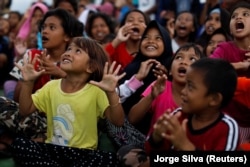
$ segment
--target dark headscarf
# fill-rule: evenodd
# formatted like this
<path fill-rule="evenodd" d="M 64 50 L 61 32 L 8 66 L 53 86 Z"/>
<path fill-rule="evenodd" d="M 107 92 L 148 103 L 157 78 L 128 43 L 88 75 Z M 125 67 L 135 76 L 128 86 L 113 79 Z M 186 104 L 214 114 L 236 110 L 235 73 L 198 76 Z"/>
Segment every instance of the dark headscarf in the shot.
<path fill-rule="evenodd" d="M 172 51 L 171 40 L 168 33 L 166 29 L 153 19 L 147 26 L 142 36 L 142 39 L 139 46 L 141 46 L 142 41 L 145 35 L 147 34 L 148 30 L 154 27 L 158 29 L 162 37 L 164 45 L 164 50 L 162 54 L 159 57 L 155 58 L 158 61 L 168 69 L 169 69 L 171 58 L 173 53 Z M 136 90 L 136 92 L 127 99 L 123 104 L 124 109 L 127 115 L 132 106 L 138 102 L 141 98 L 141 95 L 146 88 L 154 81 L 157 79 L 154 75 L 153 71 L 151 70 L 146 78 L 143 80 L 144 84 L 143 86 Z M 137 55 L 132 62 L 125 67 L 124 72 L 126 72 L 126 75 L 121 82 L 122 83 L 126 80 L 130 79 L 131 77 L 139 71 L 140 66 L 142 62 L 147 60 L 151 57 L 147 57 L 142 53 L 140 47 Z"/>

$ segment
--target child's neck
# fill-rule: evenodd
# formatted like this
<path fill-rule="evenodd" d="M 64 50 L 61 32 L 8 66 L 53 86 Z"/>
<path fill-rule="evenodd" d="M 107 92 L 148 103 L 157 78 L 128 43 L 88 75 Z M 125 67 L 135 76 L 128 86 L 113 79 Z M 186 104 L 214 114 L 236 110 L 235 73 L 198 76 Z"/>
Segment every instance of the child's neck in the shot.
<path fill-rule="evenodd" d="M 239 39 L 235 39 L 234 42 L 238 48 L 242 49 L 243 50 L 250 50 L 249 45 L 250 47 L 250 36 L 245 38 Z"/>
<path fill-rule="evenodd" d="M 59 62 L 61 58 L 61 56 L 65 51 L 65 49 L 47 49 L 47 54 L 51 56 L 50 57 L 51 61 L 55 62 Z"/>
<path fill-rule="evenodd" d="M 134 55 L 133 54 L 138 52 L 139 48 L 139 45 L 140 41 L 132 40 L 128 40 L 126 43 L 126 49 L 130 55 Z"/>
<path fill-rule="evenodd" d="M 181 38 L 183 37 L 177 37 L 179 36 L 175 37 L 174 39 L 179 46 L 183 46 L 184 45 L 188 42 L 189 38 L 188 36 L 186 37 Z"/>
<path fill-rule="evenodd" d="M 214 109 L 208 110 L 205 112 L 201 111 L 203 112 L 201 114 L 197 114 L 193 115 L 192 120 L 191 119 L 193 129 L 198 130 L 206 127 L 210 125 L 216 121 L 219 117 L 221 113 L 221 112 Z"/>
<path fill-rule="evenodd" d="M 68 75 L 64 78 L 62 78 L 61 87 L 62 91 L 66 93 L 72 93 L 76 92 L 80 90 L 86 85 L 89 78 L 89 76 L 85 75 L 80 75 L 82 76 L 76 75 L 66 74 Z"/>

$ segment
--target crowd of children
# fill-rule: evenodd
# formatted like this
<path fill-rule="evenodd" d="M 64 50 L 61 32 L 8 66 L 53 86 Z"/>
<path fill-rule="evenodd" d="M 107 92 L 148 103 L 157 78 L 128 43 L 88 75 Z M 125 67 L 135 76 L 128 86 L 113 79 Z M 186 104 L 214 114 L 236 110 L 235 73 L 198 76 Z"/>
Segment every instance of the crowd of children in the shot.
<path fill-rule="evenodd" d="M 55 0 L 52 7 L 41 1 L 34 2 L 24 15 L 12 10 L 0 18 L 0 83 L 5 95 L 0 97 L 0 155 L 11 156 L 18 165 L 25 166 L 150 166 L 149 154 L 167 151 L 225 151 L 248 150 L 250 143 L 249 84 L 250 48 L 250 2 L 246 0 L 237 0 L 231 8 L 226 8 L 224 3 L 218 0 L 207 1 L 204 6 L 200 5 L 201 10 L 193 11 L 192 8 L 181 9 L 177 1 L 168 1 L 175 6 L 164 9 L 156 5 L 145 11 L 142 3 L 135 4 L 131 1 L 124 1 L 122 5 L 113 0 L 103 0 L 101 4 L 95 5 L 89 0 Z M 154 10 L 156 20 L 150 20 L 153 16 Z M 163 2 L 155 0 L 155 4 Z"/>

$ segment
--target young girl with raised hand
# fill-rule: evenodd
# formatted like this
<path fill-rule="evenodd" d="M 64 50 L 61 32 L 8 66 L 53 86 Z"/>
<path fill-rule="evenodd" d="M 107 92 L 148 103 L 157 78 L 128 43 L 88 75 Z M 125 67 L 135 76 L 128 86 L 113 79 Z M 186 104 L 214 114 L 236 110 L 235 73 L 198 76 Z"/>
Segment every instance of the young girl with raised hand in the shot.
<path fill-rule="evenodd" d="M 45 84 L 49 81 L 54 78 L 58 78 L 65 77 L 66 73 L 58 67 L 60 60 L 60 56 L 64 53 L 72 38 L 78 36 L 82 35 L 83 26 L 76 18 L 66 11 L 62 9 L 55 9 L 47 12 L 43 18 L 40 23 L 40 29 L 42 37 L 43 47 L 47 50 L 39 57 L 40 61 L 37 60 L 36 65 L 38 65 L 35 69 L 43 69 L 46 71 L 36 79 L 32 92 L 34 92 Z M 0 123 L 4 126 L 7 132 L 11 132 L 17 134 L 26 136 L 28 138 L 46 138 L 46 128 L 47 124 L 46 120 L 46 116 L 43 114 L 34 113 L 24 119 L 20 118 L 18 115 L 18 103 L 4 97 L 0 97 L 1 111 L 0 110 L 1 119 Z M 35 54 L 41 54 L 41 50 L 34 48 L 29 48 L 24 56 L 26 58 L 30 56 L 35 57 Z M 19 80 L 15 90 L 15 100 L 19 101 L 20 90 L 22 86 L 22 82 Z M 10 73 L 18 79 L 22 78 L 19 68 L 14 68 L 14 70 Z M 23 64 L 22 60 L 20 60 L 20 64 Z"/>
<path fill-rule="evenodd" d="M 136 9 L 133 9 L 127 13 L 122 21 L 121 21 L 119 29 L 115 39 L 110 43 L 106 45 L 105 49 L 108 53 L 112 61 L 116 61 L 117 63 L 122 65 L 122 69 L 128 65 L 134 58 L 136 56 L 139 49 L 139 45 L 141 40 L 141 37 L 149 21 L 145 14 L 141 11 Z"/>
<path fill-rule="evenodd" d="M 238 76 L 243 77 L 250 77 L 250 59 L 249 55 L 250 55 L 249 49 L 250 43 L 250 31 L 249 27 L 250 23 L 250 3 L 245 1 L 239 1 L 233 6 L 231 11 L 230 30 L 231 34 L 233 37 L 233 41 L 225 42 L 218 45 L 217 48 L 210 57 L 213 58 L 221 58 L 226 60 L 233 65 L 237 72 Z M 236 120 L 240 127 L 241 143 L 248 142 L 250 139 L 250 115 L 249 108 L 245 107 L 245 106 L 234 101 L 232 101 L 224 111 L 231 116 Z"/>
<path fill-rule="evenodd" d="M 102 78 L 104 72 L 106 75 L 119 73 L 120 65 L 114 70 L 115 63 L 114 62 L 108 70 L 107 56 L 101 46 L 95 41 L 81 37 L 78 37 L 73 39 L 67 50 L 61 57 L 61 68 L 68 74 L 64 78 L 50 81 L 34 94 L 31 94 L 35 79 L 44 73 L 44 70 L 37 72 L 34 68 L 30 58 L 24 62 L 24 66 L 17 65 L 22 72 L 23 80 L 23 85 L 21 89 L 22 98 L 20 98 L 20 115 L 26 116 L 32 113 L 37 109 L 42 112 L 45 112 L 47 116 L 47 138 L 46 143 L 38 143 L 22 138 L 16 138 L 11 145 L 15 160 L 22 165 L 35 166 L 116 166 L 116 158 L 115 154 L 105 152 L 96 150 L 98 141 L 97 128 L 97 123 L 99 119 L 105 117 L 116 126 L 122 126 L 124 121 L 124 114 L 123 109 L 119 101 L 119 97 L 116 92 L 108 87 L 102 86 L 101 82 L 97 84 Z M 122 78 L 125 74 L 117 75 L 118 79 Z M 95 86 L 99 84 L 100 88 Z"/>

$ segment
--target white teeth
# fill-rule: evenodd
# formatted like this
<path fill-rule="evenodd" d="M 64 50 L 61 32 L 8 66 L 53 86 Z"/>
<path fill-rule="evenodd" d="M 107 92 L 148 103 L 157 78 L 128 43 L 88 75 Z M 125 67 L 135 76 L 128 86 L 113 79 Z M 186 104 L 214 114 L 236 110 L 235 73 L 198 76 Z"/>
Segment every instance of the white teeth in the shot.
<path fill-rule="evenodd" d="M 155 50 L 156 48 L 152 46 L 149 46 L 145 48 L 148 50 Z"/>
<path fill-rule="evenodd" d="M 66 63 L 70 63 L 70 60 L 66 59 L 64 59 L 63 62 Z"/>
<path fill-rule="evenodd" d="M 97 36 L 102 37 L 103 35 L 103 33 L 98 33 Z"/>

